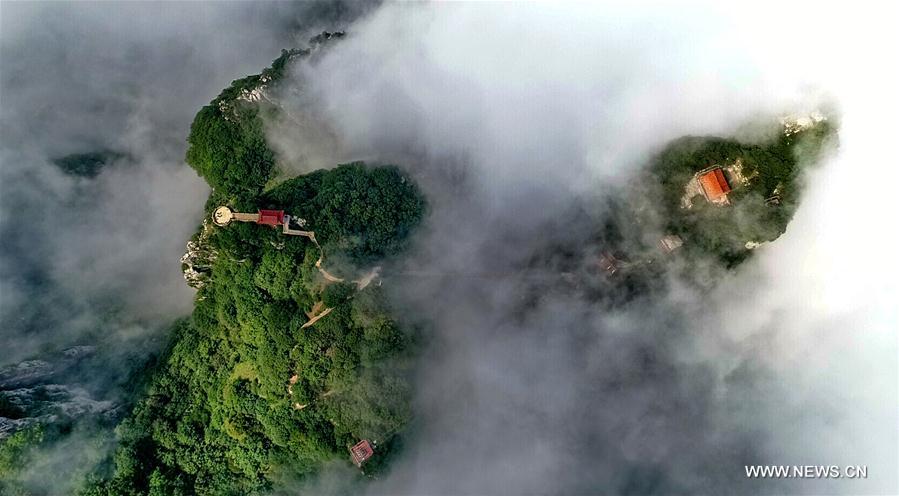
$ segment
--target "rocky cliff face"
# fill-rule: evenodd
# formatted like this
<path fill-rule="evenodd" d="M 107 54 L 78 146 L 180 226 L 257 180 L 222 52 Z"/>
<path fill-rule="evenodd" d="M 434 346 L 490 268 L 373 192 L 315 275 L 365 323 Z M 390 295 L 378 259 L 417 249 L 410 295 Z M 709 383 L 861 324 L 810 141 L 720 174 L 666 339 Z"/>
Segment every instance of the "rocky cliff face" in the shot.
<path fill-rule="evenodd" d="M 186 252 L 181 258 L 182 269 L 185 280 L 189 286 L 199 289 L 205 285 L 209 278 L 213 264 L 217 255 L 216 251 L 209 245 L 208 240 L 212 227 L 208 220 L 204 220 L 202 228 L 194 238 L 187 243 L 186 248 Z"/>
<path fill-rule="evenodd" d="M 79 365 L 95 353 L 94 346 L 77 346 L 36 359 L 28 360 L 0 369 L 0 440 L 20 429 L 39 423 L 50 423 L 64 421 L 72 421 L 87 415 L 100 415 L 112 419 L 119 416 L 121 408 L 116 402 L 97 398 L 85 388 L 68 382 Z"/>

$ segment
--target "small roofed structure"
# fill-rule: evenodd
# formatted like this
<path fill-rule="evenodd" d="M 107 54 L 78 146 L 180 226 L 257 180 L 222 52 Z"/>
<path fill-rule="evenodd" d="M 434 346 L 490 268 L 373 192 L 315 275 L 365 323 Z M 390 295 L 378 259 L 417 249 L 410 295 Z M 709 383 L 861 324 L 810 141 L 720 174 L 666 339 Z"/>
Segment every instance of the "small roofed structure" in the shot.
<path fill-rule="evenodd" d="M 281 226 L 284 222 L 284 210 L 259 210 L 258 218 L 257 223 L 262 225 L 277 226 Z"/>
<path fill-rule="evenodd" d="M 709 202 L 716 203 L 728 203 L 727 196 L 731 189 L 727 181 L 721 168 L 718 167 L 701 174 L 698 179 L 704 195 Z"/>
<path fill-rule="evenodd" d="M 213 213 L 213 219 L 214 223 L 220 226 L 226 226 L 230 223 L 235 221 L 240 222 L 252 222 L 261 225 L 265 225 L 273 227 L 277 227 L 281 226 L 283 234 L 304 236 L 309 238 L 315 243 L 315 236 L 313 231 L 307 231 L 300 229 L 307 224 L 305 219 L 288 215 L 282 210 L 260 210 L 256 213 L 245 213 L 233 212 L 228 206 L 219 206 Z"/>
<path fill-rule="evenodd" d="M 618 270 L 619 266 L 619 261 L 609 252 L 603 252 L 600 256 L 598 262 L 600 269 L 604 271 L 609 275 L 615 274 Z"/>
<path fill-rule="evenodd" d="M 681 247 L 683 244 L 683 239 L 676 235 L 670 234 L 665 236 L 660 239 L 659 244 L 663 251 L 670 253 Z"/>
<path fill-rule="evenodd" d="M 363 439 L 351 448 L 349 449 L 354 463 L 357 467 L 361 467 L 364 462 L 373 456 L 374 452 L 372 447 L 368 440 Z"/>

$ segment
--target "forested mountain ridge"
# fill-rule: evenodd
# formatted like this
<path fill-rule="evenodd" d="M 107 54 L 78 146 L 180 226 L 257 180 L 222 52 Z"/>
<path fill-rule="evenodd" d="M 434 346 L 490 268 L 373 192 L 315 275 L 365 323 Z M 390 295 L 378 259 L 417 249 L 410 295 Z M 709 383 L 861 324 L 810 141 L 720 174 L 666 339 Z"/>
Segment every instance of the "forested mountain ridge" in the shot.
<path fill-rule="evenodd" d="M 263 99 L 246 98 L 262 84 L 275 84 L 291 57 L 306 56 L 308 51 L 286 51 L 267 72 L 235 82 L 198 114 L 191 129 L 187 161 L 214 189 L 207 206 L 228 205 L 237 210 L 278 209 L 307 220 L 307 228 L 314 230 L 321 247 L 304 237 L 286 236 L 277 229 L 253 223 L 236 223 L 219 228 L 207 222 L 196 237 L 210 255 L 208 277 L 198 292 L 193 315 L 175 324 L 169 346 L 132 414 L 116 429 L 120 444 L 111 464 L 96 474 L 84 494 L 249 494 L 267 490 L 278 482 L 300 478 L 330 459 L 349 463 L 348 445 L 369 438 L 383 457 L 388 443 L 410 418 L 408 373 L 415 340 L 413 333 L 399 328 L 385 309 L 379 288 L 325 280 L 315 265 L 321 256 L 343 260 L 339 268 L 328 267 L 350 281 L 356 268 L 401 252 L 406 238 L 424 215 L 425 202 L 414 183 L 395 166 L 372 167 L 357 162 L 269 184 L 277 166 L 262 131 L 261 112 L 278 112 L 277 106 Z M 327 316 L 303 328 L 323 308 L 331 309 Z"/>
<path fill-rule="evenodd" d="M 830 153 L 838 147 L 838 122 L 816 111 L 811 116 L 786 116 L 778 126 L 761 120 L 749 124 L 766 126 L 775 133 L 751 141 L 722 136 L 684 136 L 667 143 L 655 153 L 624 188 L 613 197 L 613 221 L 607 223 L 598 236 L 600 269 L 616 278 L 620 276 L 641 287 L 664 271 L 673 269 L 686 278 L 713 289 L 720 276 L 718 269 L 733 269 L 749 258 L 755 250 L 785 233 L 801 201 L 808 175 Z"/>
<path fill-rule="evenodd" d="M 324 33 L 312 39 L 312 47 L 305 49 L 283 50 L 280 56 L 267 68 L 260 73 L 235 80 L 207 105 L 200 109 L 193 121 L 188 139 L 187 162 L 214 188 L 210 200 L 252 201 L 270 179 L 275 169 L 275 156 L 265 140 L 263 117 L 276 115 L 279 111 L 279 105 L 265 97 L 272 88 L 280 83 L 289 65 L 296 60 L 312 56 L 314 50 L 330 40 L 342 37 L 343 33 Z"/>
<path fill-rule="evenodd" d="M 202 224 L 190 242 L 182 262 L 187 282 L 198 289 L 193 313 L 172 326 L 166 350 L 128 378 L 127 418 L 116 428 L 116 454 L 98 465 L 81 492 L 85 494 L 252 494 L 272 492 L 315 472 L 327 462 L 349 466 L 348 447 L 363 438 L 372 441 L 376 453 L 357 476 L 376 474 L 412 416 L 410 372 L 420 342 L 415 329 L 401 329 L 388 310 L 378 284 L 356 284 L 386 257 L 399 256 L 425 214 L 426 202 L 412 180 L 395 166 L 371 166 L 357 161 L 285 180 L 262 123 L 283 111 L 273 96 L 290 64 L 315 55 L 314 49 L 286 50 L 262 73 L 237 80 L 196 114 L 188 139 L 187 163 L 212 187 Z M 664 146 L 636 175 L 638 188 L 623 188 L 612 196 L 613 212 L 590 221 L 583 231 L 599 231 L 585 240 L 565 237 L 515 270 L 533 275 L 545 261 L 558 262 L 560 268 L 544 280 L 557 285 L 556 273 L 573 292 L 587 288 L 590 304 L 613 306 L 663 291 L 668 269 L 681 270 L 698 280 L 706 275 L 696 266 L 736 267 L 759 245 L 783 234 L 798 204 L 805 166 L 818 161 L 837 127 L 826 119 L 803 128 L 786 124 L 768 139 L 749 143 L 729 137 L 683 137 Z M 4 482 L 7 475 L 30 464 L 29 453 L 50 438 L 62 437 L 59 426 L 30 422 L 0 446 L 0 493 L 29 494 L 21 487 Z M 286 236 L 280 229 L 254 223 L 213 224 L 211 214 L 219 205 L 250 214 L 261 209 L 281 210 L 304 221 L 316 238 Z M 73 401 L 29 395 L 0 396 L 0 411 L 24 426 L 24 403 L 41 415 Z M 70 174 L 92 177 L 109 159 L 85 153 L 68 157 L 57 165 Z M 715 202 L 697 179 L 714 168 L 723 170 L 727 202 Z M 126 408 L 117 406 L 103 426 L 115 425 Z M 454 277 L 496 277 L 496 273 L 450 273 Z M 340 33 L 317 36 L 314 47 L 338 37 Z M 102 432 L 104 446 L 113 445 L 109 429 Z M 321 260 L 333 278 L 323 276 Z"/>
<path fill-rule="evenodd" d="M 807 170 L 815 166 L 836 144 L 837 125 L 816 111 L 815 118 L 801 117 L 805 125 L 796 125 L 793 116 L 784 119 L 779 133 L 775 137 L 755 142 L 744 142 L 732 138 L 686 136 L 669 143 L 652 161 L 649 170 L 651 176 L 661 187 L 659 206 L 665 231 L 690 239 L 684 247 L 700 256 L 711 255 L 732 266 L 746 258 L 754 247 L 774 240 L 784 233 L 800 202 Z M 695 193 L 690 191 L 691 178 L 701 176 L 702 171 L 721 169 L 726 185 L 726 205 L 721 206 L 712 201 L 701 200 L 702 188 Z"/>

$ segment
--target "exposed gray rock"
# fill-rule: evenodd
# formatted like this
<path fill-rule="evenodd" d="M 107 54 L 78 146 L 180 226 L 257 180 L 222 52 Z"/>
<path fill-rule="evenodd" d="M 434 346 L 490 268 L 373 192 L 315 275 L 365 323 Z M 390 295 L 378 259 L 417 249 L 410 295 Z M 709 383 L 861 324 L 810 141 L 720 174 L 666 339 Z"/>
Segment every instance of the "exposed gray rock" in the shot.
<path fill-rule="evenodd" d="M 74 346 L 70 348 L 63 350 L 64 355 L 69 358 L 79 359 L 85 357 L 94 353 L 97 347 L 91 346 L 83 345 L 81 346 Z"/>
<path fill-rule="evenodd" d="M 48 377 L 54 373 L 55 367 L 49 362 L 42 360 L 27 360 L 17 364 L 5 367 L 0 370 L 0 389 L 5 389 L 19 386 L 17 385 L 32 383 Z"/>
<path fill-rule="evenodd" d="M 0 372 L 0 398 L 3 408 L 0 418 L 0 439 L 37 423 L 70 422 L 86 416 L 99 416 L 110 421 L 121 416 L 121 407 L 117 402 L 98 398 L 84 387 L 66 382 L 76 381 L 82 361 L 97 352 L 94 346 L 74 346 L 36 359 L 28 360 L 3 368 Z"/>
<path fill-rule="evenodd" d="M 22 429 L 29 427 L 37 423 L 44 422 L 51 422 L 56 419 L 50 418 L 45 418 L 43 419 L 35 417 L 31 417 L 20 419 L 11 419 L 0 416 L 0 439 L 3 439 Z"/>
<path fill-rule="evenodd" d="M 187 250 L 185 254 L 181 257 L 181 261 L 184 277 L 188 285 L 194 288 L 199 289 L 204 286 L 210 275 L 213 264 L 217 256 L 216 251 L 209 246 L 208 240 L 211 233 L 212 225 L 206 220 L 204 220 L 202 229 L 195 239 L 189 240 L 186 246 Z"/>

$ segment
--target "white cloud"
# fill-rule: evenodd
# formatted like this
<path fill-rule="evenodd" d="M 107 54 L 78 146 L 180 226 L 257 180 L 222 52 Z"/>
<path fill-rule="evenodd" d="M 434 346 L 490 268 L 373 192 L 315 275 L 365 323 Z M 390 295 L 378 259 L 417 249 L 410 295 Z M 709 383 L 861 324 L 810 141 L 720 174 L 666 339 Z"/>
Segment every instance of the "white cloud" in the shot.
<path fill-rule="evenodd" d="M 667 454 L 659 490 L 759 492 L 893 492 L 896 488 L 897 397 L 896 232 L 896 170 L 889 155 L 896 132 L 896 11 L 891 6 L 752 3 L 736 5 L 483 4 L 387 5 L 301 77 L 350 155 L 409 162 L 436 200 L 432 231 L 424 237 L 421 262 L 449 270 L 495 271 L 531 253 L 553 236 L 577 239 L 582 224 L 563 219 L 573 198 L 597 196 L 601 185 L 627 181 L 637 166 L 666 141 L 684 134 L 731 134 L 750 119 L 835 105 L 841 125 L 839 153 L 810 176 L 804 202 L 786 233 L 707 297 L 686 292 L 637 314 L 599 315 L 577 296 L 544 296 L 515 324 L 515 302 L 532 284 L 509 285 L 495 281 L 408 283 L 418 305 L 437 297 L 448 310 L 429 310 L 442 349 L 421 381 L 421 400 L 426 431 L 382 488 L 388 492 L 483 493 L 604 490 L 621 487 L 622 459 L 651 458 L 649 445 Z M 868 480 L 761 486 L 738 480 L 743 463 L 851 463 L 871 466 Z M 641 383 L 587 398 L 591 384 L 621 373 L 656 339 L 652 357 L 671 368 L 672 382 Z M 474 193 L 461 207 L 458 192 L 448 192 L 440 169 L 462 162 Z M 585 438 L 606 444 L 592 475 L 575 456 Z M 680 401 L 698 403 L 694 418 L 654 411 Z M 533 404 L 530 400 L 569 387 L 576 394 L 553 405 Z M 546 355 L 564 361 L 596 360 L 596 369 L 553 368 Z M 684 336 L 672 338 L 664 326 L 684 323 Z M 616 429 L 580 418 L 587 409 Z M 697 472 L 702 461 L 716 458 L 724 465 Z M 671 431 L 696 429 L 694 444 Z M 548 333 L 570 338 L 547 342 L 534 326 Z M 733 381 L 748 366 L 750 382 Z M 664 318 L 666 305 L 685 313 Z M 598 340 L 572 350 L 577 339 Z"/>

